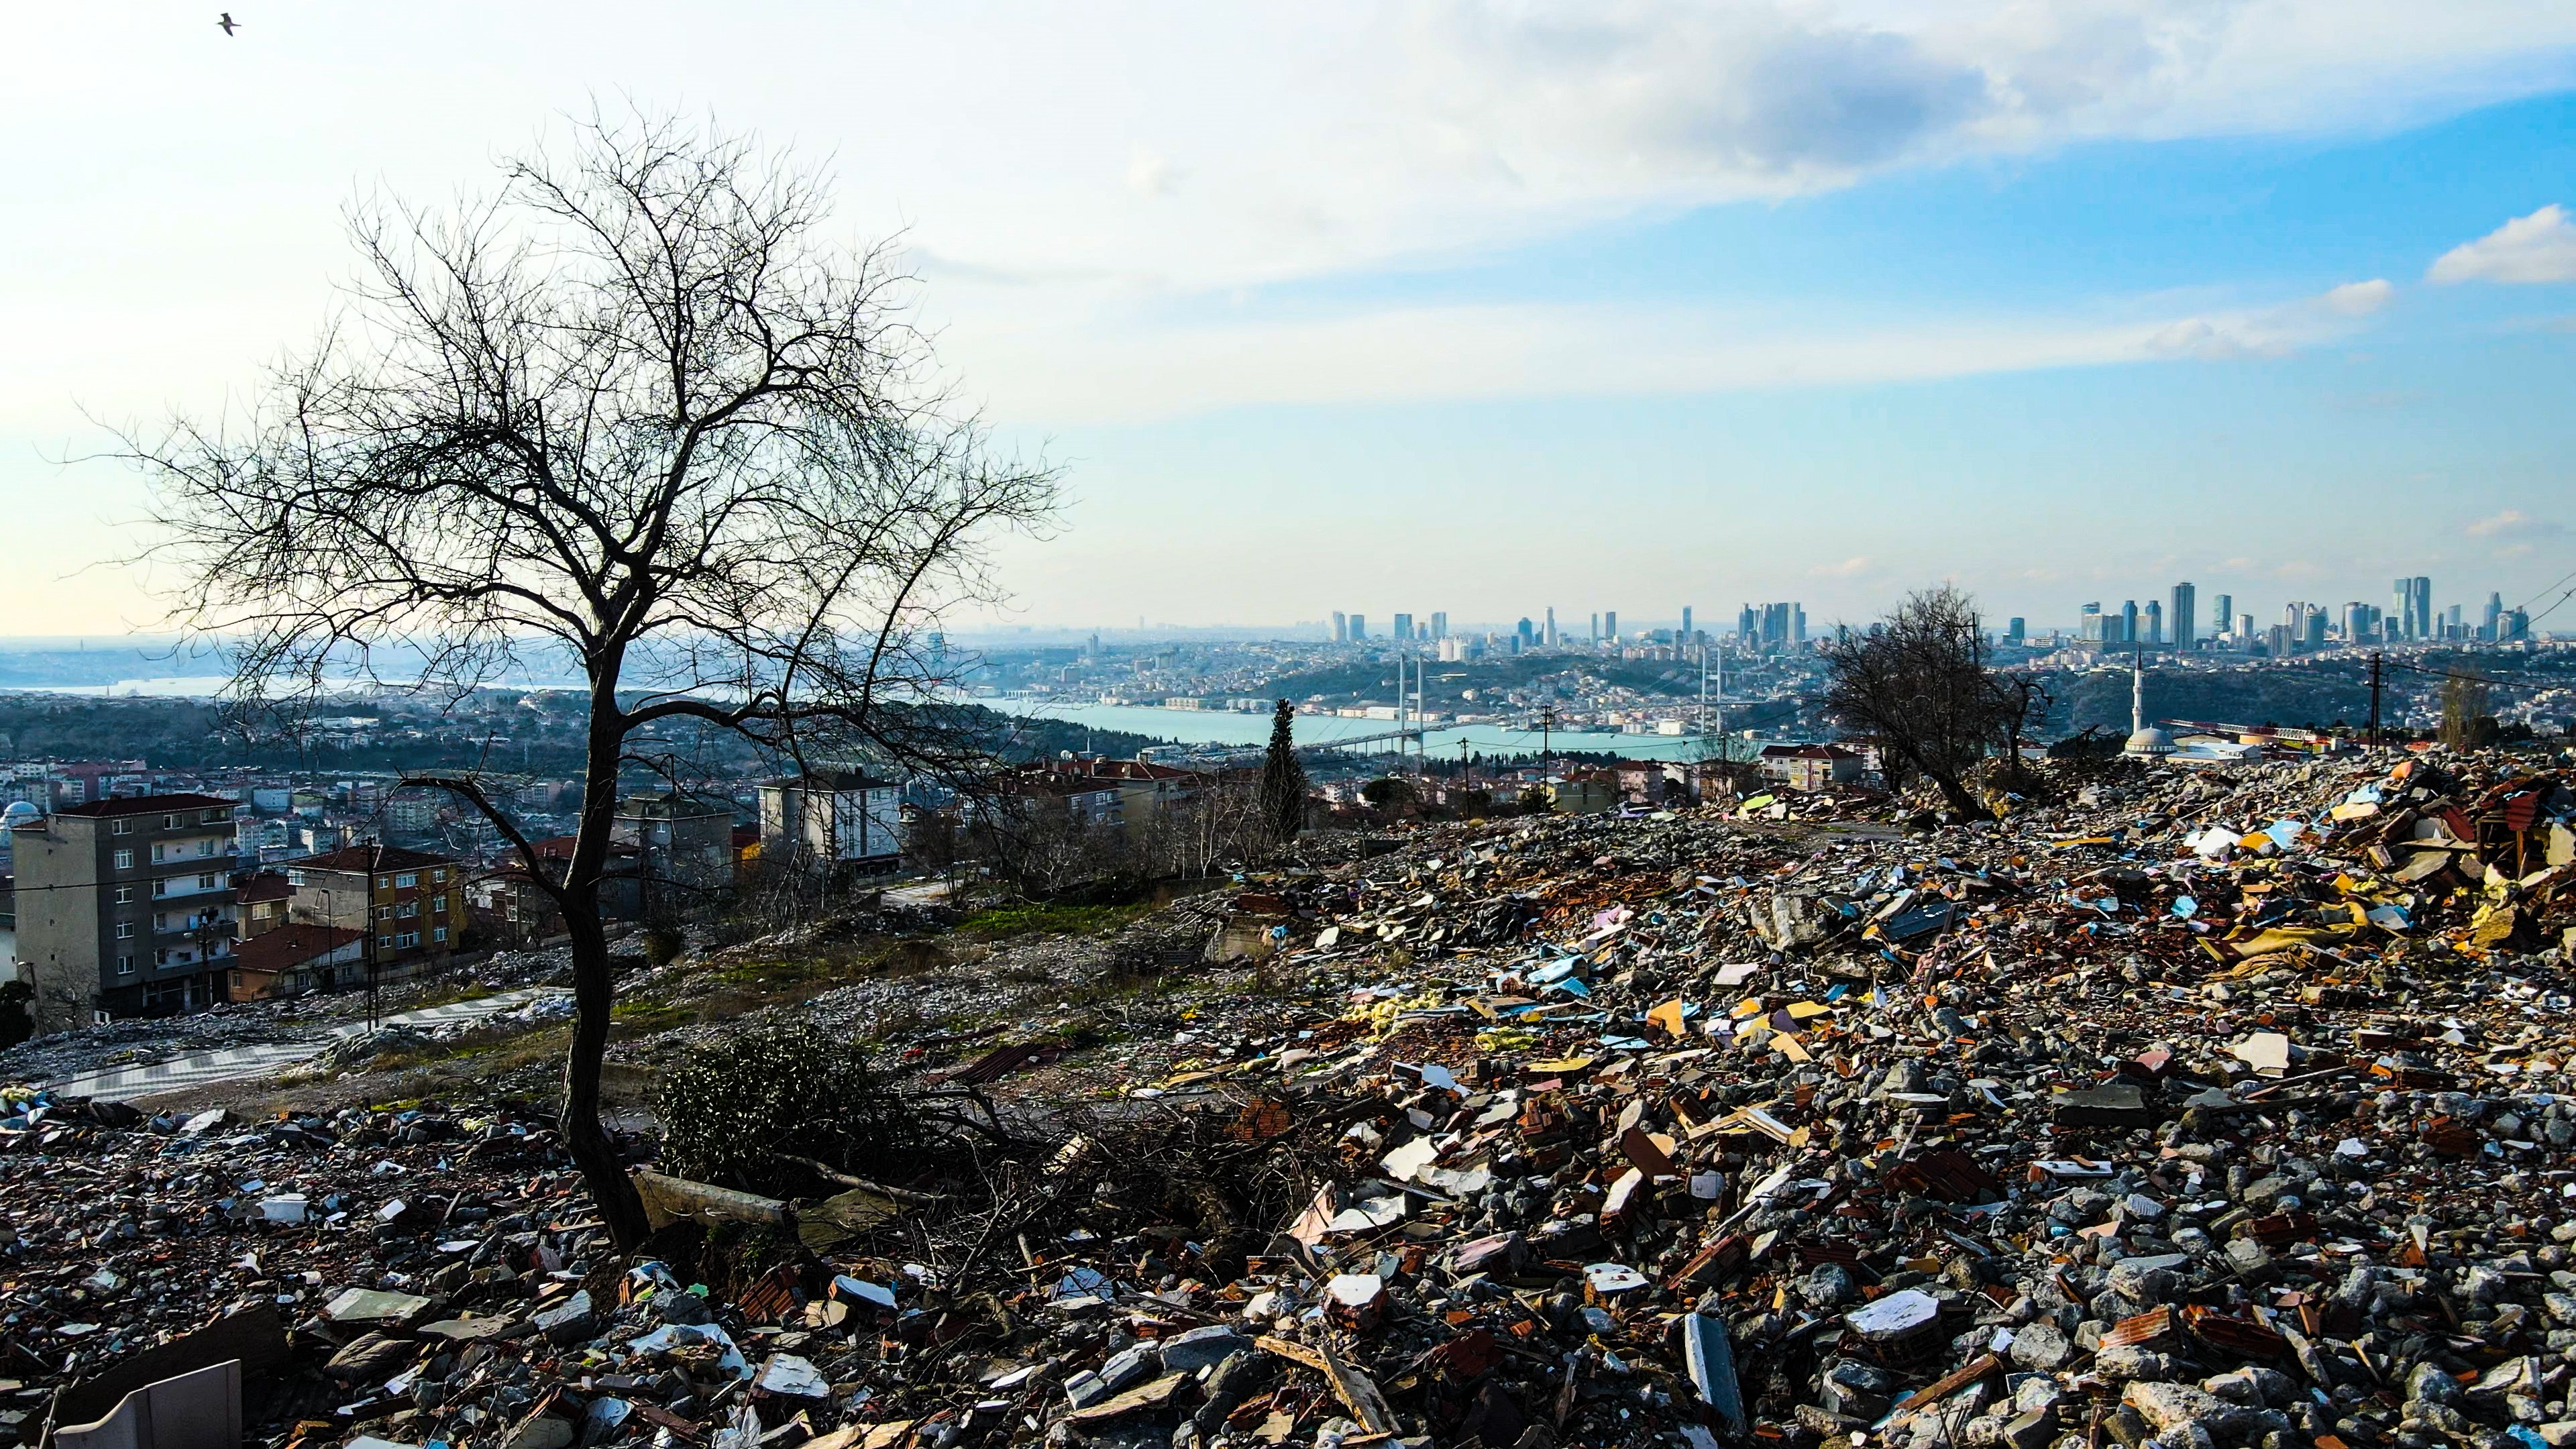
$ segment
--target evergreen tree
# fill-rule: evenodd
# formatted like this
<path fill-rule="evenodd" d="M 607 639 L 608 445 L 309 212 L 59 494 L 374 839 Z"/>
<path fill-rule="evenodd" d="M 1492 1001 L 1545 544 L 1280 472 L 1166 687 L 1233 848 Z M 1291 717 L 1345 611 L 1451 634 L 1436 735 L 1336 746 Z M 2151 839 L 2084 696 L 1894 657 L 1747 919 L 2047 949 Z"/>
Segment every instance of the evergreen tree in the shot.
<path fill-rule="evenodd" d="M 1272 840 L 1283 843 L 1293 840 L 1305 823 L 1309 785 L 1305 771 L 1296 754 L 1292 738 L 1294 710 L 1289 700 L 1279 699 L 1274 710 L 1273 731 L 1261 781 L 1259 801 L 1262 819 Z"/>

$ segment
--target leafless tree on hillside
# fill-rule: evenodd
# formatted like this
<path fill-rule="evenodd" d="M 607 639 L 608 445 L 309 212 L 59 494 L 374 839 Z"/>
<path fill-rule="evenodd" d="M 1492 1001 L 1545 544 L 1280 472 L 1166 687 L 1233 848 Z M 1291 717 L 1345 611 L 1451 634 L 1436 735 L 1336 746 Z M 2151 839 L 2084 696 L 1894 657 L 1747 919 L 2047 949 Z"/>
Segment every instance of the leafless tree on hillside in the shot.
<path fill-rule="evenodd" d="M 836 244 L 823 179 L 738 137 L 665 117 L 591 118 L 570 144 L 507 162 L 495 194 L 445 211 L 367 202 L 349 218 L 362 265 L 350 304 L 309 352 L 278 367 L 243 416 L 128 435 L 128 452 L 156 481 L 163 558 L 182 570 L 184 622 L 234 648 L 239 701 L 286 712 L 349 683 L 455 693 L 569 666 L 585 684 L 589 710 L 576 844 L 558 879 L 474 773 L 419 777 L 482 810 L 563 909 L 579 1013 L 564 1076 L 562 1132 L 617 1242 L 639 1242 L 646 1219 L 599 1120 L 600 1070 L 614 992 L 598 898 L 622 772 L 640 766 L 678 729 L 730 731 L 789 760 L 871 758 L 898 768 L 961 769 L 971 763 L 943 698 L 953 665 L 933 643 L 941 612 L 996 595 L 987 548 L 998 532 L 1042 524 L 1055 500 L 1054 470 L 1002 456 L 938 386 L 928 348 L 905 320 L 905 277 L 887 253 Z"/>
<path fill-rule="evenodd" d="M 1991 815 L 1972 787 L 1972 775 L 1989 753 L 2016 739 L 2034 696 L 1991 671 L 1971 599 L 1946 584 L 1909 595 L 1889 618 L 1868 629 L 1845 632 L 1826 642 L 1820 651 L 1830 675 L 1823 706 L 1830 717 L 1879 748 L 1891 781 L 1921 777 L 1935 786 L 1953 811 L 1972 819 Z"/>

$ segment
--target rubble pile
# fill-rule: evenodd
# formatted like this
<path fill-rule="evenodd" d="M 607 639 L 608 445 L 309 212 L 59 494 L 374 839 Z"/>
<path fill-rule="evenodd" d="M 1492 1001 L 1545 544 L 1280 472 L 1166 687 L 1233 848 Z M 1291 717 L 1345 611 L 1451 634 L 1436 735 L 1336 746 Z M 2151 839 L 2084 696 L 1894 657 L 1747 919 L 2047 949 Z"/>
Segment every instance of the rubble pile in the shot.
<path fill-rule="evenodd" d="M 1126 1037 L 1077 1048 L 1033 1023 L 912 1057 L 924 1108 L 959 1114 L 955 1149 L 915 1163 L 820 1164 L 814 1197 L 786 1202 L 641 1172 L 662 1229 L 639 1255 L 609 1250 L 541 1120 L 454 1110 L 199 1126 L 39 1100 L 1 1124 L 8 1366 L 34 1396 L 225 1310 L 279 1312 L 286 1344 L 255 1433 L 265 1442 L 851 1449 L 974 1444 L 1687 1445 L 1939 1449 L 2559 1449 L 2576 1440 L 2576 1112 L 2567 931 L 2576 924 L 2576 790 L 2514 756 L 2416 754 L 2358 762 L 2109 776 L 2070 802 L 1931 833 L 1786 817 L 1549 818 L 1423 830 L 1383 856 L 1260 877 L 1190 909 L 1202 956 L 1260 969 L 1199 975 L 1128 1012 Z"/>

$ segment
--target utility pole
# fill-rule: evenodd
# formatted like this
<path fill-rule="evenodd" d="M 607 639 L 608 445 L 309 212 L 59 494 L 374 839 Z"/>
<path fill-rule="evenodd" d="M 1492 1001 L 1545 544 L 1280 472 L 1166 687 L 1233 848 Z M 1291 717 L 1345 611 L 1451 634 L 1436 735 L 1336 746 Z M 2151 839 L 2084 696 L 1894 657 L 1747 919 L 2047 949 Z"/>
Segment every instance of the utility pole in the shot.
<path fill-rule="evenodd" d="M 2382 653 L 2375 650 L 2371 656 L 2369 681 L 2370 697 L 2368 732 L 2369 742 L 2375 749 L 2381 742 Z"/>
<path fill-rule="evenodd" d="M 1545 769 L 1549 760 L 1552 756 L 1552 732 L 1556 724 L 1556 713 L 1553 706 L 1543 706 L 1540 712 L 1540 723 L 1542 731 L 1542 752 L 1541 769 Z"/>
<path fill-rule="evenodd" d="M 365 911 L 363 948 L 366 978 L 368 1027 L 371 1033 L 379 1028 L 378 1012 L 379 962 L 376 946 L 376 868 L 381 865 L 381 844 L 371 844 L 368 851 L 369 866 L 365 884 Z"/>

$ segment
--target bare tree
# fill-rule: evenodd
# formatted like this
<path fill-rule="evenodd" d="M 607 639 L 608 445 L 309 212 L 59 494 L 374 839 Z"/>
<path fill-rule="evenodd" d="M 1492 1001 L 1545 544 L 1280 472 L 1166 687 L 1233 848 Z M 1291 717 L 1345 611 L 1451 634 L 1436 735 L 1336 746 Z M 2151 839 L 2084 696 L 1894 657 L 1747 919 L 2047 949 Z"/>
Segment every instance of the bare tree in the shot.
<path fill-rule="evenodd" d="M 497 192 L 448 212 L 366 202 L 349 216 L 362 267 L 349 307 L 308 354 L 280 365 L 243 417 L 211 425 L 183 419 L 127 449 L 155 480 L 167 558 L 183 570 L 183 621 L 234 649 L 237 700 L 284 716 L 347 684 L 450 693 L 567 670 L 587 689 L 582 802 L 570 863 L 554 875 L 473 771 L 418 777 L 481 810 L 564 914 L 578 1011 L 564 1076 L 562 1132 L 616 1241 L 631 1246 L 646 1234 L 644 1213 L 599 1121 L 599 1071 L 614 995 L 599 896 L 623 771 L 666 773 L 675 735 L 729 731 L 801 766 L 811 749 L 919 770 L 963 771 L 970 762 L 945 691 L 955 667 L 935 643 L 942 611 L 995 595 L 986 546 L 997 531 L 1040 524 L 1054 504 L 1054 470 L 1002 457 L 937 386 L 928 350 L 905 320 L 906 279 L 883 249 L 852 250 L 829 239 L 824 181 L 742 138 L 665 118 L 593 116 L 564 147 L 506 162 Z"/>
<path fill-rule="evenodd" d="M 1828 716 L 1880 748 L 1892 780 L 1916 775 L 1932 782 L 1952 809 L 1969 818 L 1986 818 L 1990 813 L 1970 787 L 1970 776 L 1991 748 L 2014 739 L 2030 700 L 1986 667 L 1986 648 L 1970 598 L 1946 584 L 1909 595 L 1889 618 L 1865 631 L 1843 631 L 1820 648 L 1831 678 L 1823 701 Z"/>

